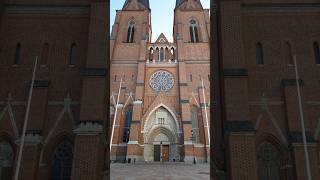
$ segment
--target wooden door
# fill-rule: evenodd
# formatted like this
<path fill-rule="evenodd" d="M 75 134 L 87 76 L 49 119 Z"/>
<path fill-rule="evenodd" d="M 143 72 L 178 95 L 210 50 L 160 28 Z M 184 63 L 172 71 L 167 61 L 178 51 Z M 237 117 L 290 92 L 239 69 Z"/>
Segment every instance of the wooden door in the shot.
<path fill-rule="evenodd" d="M 154 161 L 160 161 L 160 156 L 161 146 L 159 145 L 154 145 Z"/>
<path fill-rule="evenodd" d="M 164 162 L 169 161 L 169 145 L 163 145 L 162 150 L 163 161 L 166 161 Z"/>

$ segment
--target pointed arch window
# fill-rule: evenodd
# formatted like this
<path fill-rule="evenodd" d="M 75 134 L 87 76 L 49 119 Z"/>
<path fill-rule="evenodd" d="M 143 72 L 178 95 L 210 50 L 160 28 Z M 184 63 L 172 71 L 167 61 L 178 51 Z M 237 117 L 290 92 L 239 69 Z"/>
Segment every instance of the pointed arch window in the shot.
<path fill-rule="evenodd" d="M 198 143 L 199 141 L 199 135 L 198 116 L 199 109 L 195 106 L 193 106 L 191 110 L 191 115 L 192 125 L 193 141 L 194 143 Z"/>
<path fill-rule="evenodd" d="M 12 147 L 8 142 L 4 141 L 0 142 L 0 180 L 5 180 L 12 179 L 13 168 L 14 154 Z"/>
<path fill-rule="evenodd" d="M 48 61 L 49 49 L 49 45 L 48 43 L 44 43 L 43 47 L 42 48 L 40 63 L 40 65 L 47 65 Z"/>
<path fill-rule="evenodd" d="M 313 44 L 314 50 L 315 60 L 316 64 L 320 64 L 320 54 L 319 43 L 318 42 L 314 42 L 314 46 Z"/>
<path fill-rule="evenodd" d="M 152 47 L 151 49 L 150 47 L 149 54 L 149 60 L 153 60 L 153 52 L 154 52 Z"/>
<path fill-rule="evenodd" d="M 130 129 L 132 118 L 132 111 L 133 111 L 132 107 L 128 107 L 125 113 L 125 122 L 123 136 L 123 142 L 126 142 L 126 144 L 129 140 Z"/>
<path fill-rule="evenodd" d="M 128 26 L 127 39 L 127 43 L 133 43 L 134 41 L 134 37 L 135 27 L 135 23 L 132 21 L 130 21 Z"/>
<path fill-rule="evenodd" d="M 71 143 L 69 141 L 65 140 L 56 148 L 56 149 L 54 153 L 52 162 L 51 167 L 51 173 L 50 180 L 70 180 L 71 178 L 72 163 L 73 157 L 73 147 Z"/>
<path fill-rule="evenodd" d="M 190 30 L 190 35 L 191 41 L 192 43 L 196 43 L 199 42 L 198 30 L 197 23 L 195 20 L 191 20 L 190 23 L 190 28 L 189 26 Z"/>
<path fill-rule="evenodd" d="M 158 61 L 164 61 L 164 60 L 165 56 L 164 58 L 165 54 L 164 53 L 165 49 L 164 48 L 160 48 L 160 60 Z"/>
<path fill-rule="evenodd" d="M 263 48 L 261 43 L 260 42 L 256 44 L 256 62 L 258 65 L 262 65 L 264 64 L 263 53 Z"/>
<path fill-rule="evenodd" d="M 76 64 L 78 60 L 78 56 L 77 45 L 74 43 L 73 42 L 70 49 L 69 64 L 70 65 L 74 65 Z"/>
<path fill-rule="evenodd" d="M 17 43 L 15 52 L 14 65 L 18 65 L 20 63 L 21 55 L 21 43 Z"/>
<path fill-rule="evenodd" d="M 267 142 L 265 142 L 259 146 L 257 157 L 258 161 L 258 175 L 260 178 L 260 180 L 280 180 L 280 156 L 278 150 L 271 144 Z"/>
<path fill-rule="evenodd" d="M 285 59 L 288 63 L 288 65 L 292 65 L 294 64 L 293 61 L 292 48 L 290 43 L 288 42 L 286 42 L 285 45 Z"/>
<path fill-rule="evenodd" d="M 109 111 L 110 115 L 109 113 L 110 119 L 111 120 L 113 120 L 115 112 L 115 110 L 114 106 L 111 105 Z"/>

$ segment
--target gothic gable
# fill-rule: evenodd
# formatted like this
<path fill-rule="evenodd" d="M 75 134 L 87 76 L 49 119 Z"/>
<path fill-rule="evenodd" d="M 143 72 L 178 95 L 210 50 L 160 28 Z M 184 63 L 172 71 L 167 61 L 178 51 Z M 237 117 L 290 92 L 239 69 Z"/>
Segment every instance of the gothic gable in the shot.
<path fill-rule="evenodd" d="M 168 44 L 169 42 L 163 33 L 161 33 L 155 43 L 164 44 Z"/>

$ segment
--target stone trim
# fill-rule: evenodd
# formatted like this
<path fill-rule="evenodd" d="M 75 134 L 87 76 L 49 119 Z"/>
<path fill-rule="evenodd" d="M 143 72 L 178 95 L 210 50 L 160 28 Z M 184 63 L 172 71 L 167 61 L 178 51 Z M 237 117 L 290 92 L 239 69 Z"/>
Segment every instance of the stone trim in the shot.
<path fill-rule="evenodd" d="M 50 83 L 50 81 L 48 80 L 35 80 L 34 83 L 33 87 L 40 87 L 38 88 L 45 87 L 49 87 Z M 31 82 L 30 83 L 31 85 Z"/>
<path fill-rule="evenodd" d="M 144 83 L 136 83 L 136 86 L 144 86 Z"/>
<path fill-rule="evenodd" d="M 25 139 L 24 141 L 25 145 L 37 145 L 41 143 L 42 142 L 42 138 L 41 133 L 40 131 L 28 131 L 28 133 L 27 131 L 25 135 Z M 19 146 L 21 142 L 21 139 L 19 139 L 15 141 L 15 144 Z"/>
<path fill-rule="evenodd" d="M 223 72 L 225 77 L 247 77 L 248 75 L 247 69 L 241 68 L 227 68 L 229 69 L 224 69 Z"/>
<path fill-rule="evenodd" d="M 243 121 L 244 120 L 234 121 L 227 120 L 224 129 L 225 127 L 225 131 L 226 133 L 243 132 L 255 132 L 254 127 L 252 122 L 247 120 Z"/>
<path fill-rule="evenodd" d="M 82 75 L 85 76 L 101 77 L 105 77 L 107 73 L 107 69 L 103 68 L 84 68 L 82 72 Z"/>
<path fill-rule="evenodd" d="M 128 145 L 131 144 L 139 145 L 139 142 L 137 141 L 128 141 L 127 145 L 128 143 Z"/>
<path fill-rule="evenodd" d="M 297 84 L 296 83 L 296 79 L 283 79 L 282 81 L 282 85 L 285 86 L 296 86 Z M 299 82 L 300 86 L 303 86 L 303 80 L 299 79 Z"/>
<path fill-rule="evenodd" d="M 77 128 L 73 130 L 74 133 L 78 135 L 95 135 L 99 134 L 103 132 L 103 127 L 100 123 L 91 121 L 82 121 L 77 127 Z"/>
<path fill-rule="evenodd" d="M 295 132 L 289 132 L 288 134 L 288 138 L 289 142 L 294 144 L 295 143 L 303 143 L 302 132 L 298 132 L 294 131 Z M 316 143 L 316 141 L 312 135 L 312 133 L 310 132 L 306 132 L 307 143 Z"/>
<path fill-rule="evenodd" d="M 200 108 L 205 108 L 205 107 L 209 108 L 209 103 L 200 103 Z"/>
<path fill-rule="evenodd" d="M 179 83 L 180 86 L 188 86 L 188 84 L 186 83 Z"/>
<path fill-rule="evenodd" d="M 181 102 L 179 103 L 184 104 L 188 104 L 189 102 L 189 100 L 183 99 L 179 101 Z"/>
<path fill-rule="evenodd" d="M 138 99 L 134 101 L 133 104 L 143 104 L 143 101 L 140 99 Z"/>

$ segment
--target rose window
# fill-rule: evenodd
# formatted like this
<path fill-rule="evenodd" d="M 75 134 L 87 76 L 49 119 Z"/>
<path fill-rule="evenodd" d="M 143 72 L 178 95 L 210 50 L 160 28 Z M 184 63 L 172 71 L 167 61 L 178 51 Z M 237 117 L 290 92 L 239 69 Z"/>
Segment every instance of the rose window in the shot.
<path fill-rule="evenodd" d="M 153 90 L 157 92 L 163 91 L 166 92 L 168 91 L 173 87 L 174 83 L 174 79 L 171 73 L 170 73 L 166 71 L 158 71 L 151 75 L 149 83 Z"/>

